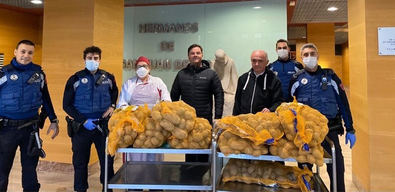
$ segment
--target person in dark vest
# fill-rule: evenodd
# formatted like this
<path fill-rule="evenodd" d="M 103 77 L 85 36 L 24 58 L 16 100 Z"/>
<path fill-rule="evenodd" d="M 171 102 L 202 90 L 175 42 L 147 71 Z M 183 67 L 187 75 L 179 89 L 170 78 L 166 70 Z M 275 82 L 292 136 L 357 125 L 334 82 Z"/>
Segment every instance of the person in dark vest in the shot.
<path fill-rule="evenodd" d="M 290 97 L 288 87 L 289 89 L 289 83 L 292 78 L 294 74 L 303 69 L 303 65 L 300 63 L 294 60 L 290 59 L 290 49 L 288 45 L 288 41 L 284 40 L 285 39 L 281 39 L 277 41 L 276 46 L 276 50 L 278 57 L 278 59 L 272 63 L 268 64 L 268 68 L 274 72 L 281 82 L 282 87 L 282 94 L 285 101 L 292 101 L 292 97 Z"/>
<path fill-rule="evenodd" d="M 290 82 L 290 95 L 295 96 L 298 102 L 308 105 L 322 113 L 329 120 L 328 123 L 329 131 L 327 135 L 333 142 L 335 146 L 336 158 L 337 191 L 345 192 L 344 173 L 344 161 L 338 135 L 344 135 L 344 129 L 342 123 L 343 119 L 346 129 L 346 145 L 349 141 L 351 149 L 355 145 L 356 139 L 355 132 L 353 125 L 352 117 L 345 91 L 342 83 L 340 79 L 332 69 L 323 69 L 318 63 L 319 54 L 316 46 L 311 43 L 301 46 L 301 55 L 305 68 L 296 74 Z M 333 183 L 336 182 L 332 180 L 332 164 L 327 164 L 327 171 L 331 180 L 331 191 L 333 191 Z M 329 154 L 331 150 L 328 142 L 325 140 L 321 145 Z M 311 170 L 312 166 L 308 165 Z"/>
<path fill-rule="evenodd" d="M 40 66 L 32 63 L 35 49 L 35 44 L 31 41 L 27 40 L 23 40 L 18 43 L 14 52 L 15 56 L 9 65 L 4 66 L 0 71 L 0 166 L 0 191 L 7 191 L 9 174 L 12 167 L 17 148 L 19 145 L 21 158 L 22 174 L 22 186 L 24 191 L 39 191 L 40 185 L 38 182 L 36 169 L 40 155 L 45 158 L 45 154 L 37 143 L 38 129 L 38 112 L 40 108 L 47 113 L 51 122 L 47 134 L 53 131 L 52 139 L 56 138 L 59 132 L 57 116 L 54 111 L 49 93 L 45 74 Z"/>
<path fill-rule="evenodd" d="M 85 69 L 77 72 L 68 79 L 64 93 L 63 104 L 63 108 L 70 117 L 67 117 L 69 133 L 71 137 L 73 155 L 72 160 L 74 168 L 74 190 L 79 192 L 88 190 L 88 165 L 90 157 L 90 149 L 93 142 L 96 148 L 100 163 L 100 182 L 104 185 L 105 161 L 105 142 L 108 131 L 108 120 L 112 114 L 116 106 L 116 102 L 118 95 L 118 89 L 113 75 L 99 68 L 101 57 L 101 48 L 92 46 L 85 49 L 83 53 L 83 57 L 85 64 Z M 108 180 L 114 175 L 113 164 L 113 158 L 108 155 Z"/>

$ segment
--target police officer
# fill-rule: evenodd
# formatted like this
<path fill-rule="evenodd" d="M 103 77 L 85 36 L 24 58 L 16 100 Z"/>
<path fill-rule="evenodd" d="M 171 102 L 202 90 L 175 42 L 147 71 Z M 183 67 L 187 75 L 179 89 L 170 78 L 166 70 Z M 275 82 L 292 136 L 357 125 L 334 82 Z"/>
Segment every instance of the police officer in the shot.
<path fill-rule="evenodd" d="M 344 131 L 342 120 L 344 121 L 347 133 L 346 134 L 346 144 L 350 141 L 350 148 L 352 148 L 356 141 L 355 131 L 353 125 L 351 113 L 346 95 L 341 81 L 332 69 L 322 69 L 317 63 L 319 56 L 317 47 L 313 44 L 309 43 L 302 46 L 301 51 L 301 55 L 306 69 L 301 71 L 291 80 L 290 87 L 290 95 L 296 97 L 299 102 L 310 106 L 316 109 L 326 116 L 328 120 L 329 133 L 327 135 L 333 142 L 335 146 L 336 156 L 337 189 L 337 191 L 345 192 L 344 175 L 344 161 L 339 141 L 338 134 L 342 135 Z M 332 165 L 327 165 L 327 171 L 331 180 L 331 191 L 333 190 L 332 171 Z M 325 150 L 329 152 L 331 151 L 328 143 L 325 139 L 322 145 Z"/>
<path fill-rule="evenodd" d="M 22 186 L 24 191 L 38 191 L 40 187 L 37 178 L 36 168 L 38 163 L 39 155 L 36 151 L 32 151 L 35 142 L 34 133 L 38 131 L 37 127 L 38 117 L 38 109 L 42 106 L 48 114 L 51 121 L 47 134 L 53 131 L 52 140 L 59 134 L 58 121 L 52 105 L 44 73 L 40 66 L 32 63 L 35 47 L 34 43 L 28 40 L 23 40 L 18 43 L 14 52 L 15 56 L 9 65 L 4 66 L 0 71 L 0 165 L 0 191 L 7 191 L 9 173 L 12 167 L 16 151 L 18 146 L 20 147 L 21 162 L 22 170 Z"/>
<path fill-rule="evenodd" d="M 101 58 L 101 48 L 92 46 L 85 49 L 83 53 L 83 58 L 85 61 L 85 69 L 79 71 L 70 77 L 67 82 L 64 93 L 63 104 L 63 108 L 66 112 L 74 121 L 73 125 L 78 124 L 77 128 L 74 127 L 73 133 L 70 134 L 72 143 L 74 174 L 74 191 L 86 191 L 88 188 L 88 164 L 90 156 L 90 149 L 93 142 L 96 148 L 100 163 L 100 182 L 104 185 L 105 161 L 105 140 L 108 132 L 107 128 L 108 118 L 112 115 L 116 102 L 118 94 L 118 89 L 113 75 L 103 70 L 99 69 Z M 113 164 L 113 159 L 109 155 L 108 160 L 108 176 L 109 180 L 114 175 Z"/>
<path fill-rule="evenodd" d="M 300 63 L 294 60 L 290 59 L 290 49 L 288 45 L 288 41 L 287 41 L 283 39 L 279 39 L 276 44 L 276 51 L 278 55 L 278 59 L 272 63 L 268 64 L 268 68 L 274 72 L 280 80 L 281 82 L 282 88 L 281 86 L 283 98 L 287 101 L 291 101 L 293 97 L 290 97 L 288 87 L 289 89 L 289 83 L 295 73 L 303 69 L 303 65 Z"/>

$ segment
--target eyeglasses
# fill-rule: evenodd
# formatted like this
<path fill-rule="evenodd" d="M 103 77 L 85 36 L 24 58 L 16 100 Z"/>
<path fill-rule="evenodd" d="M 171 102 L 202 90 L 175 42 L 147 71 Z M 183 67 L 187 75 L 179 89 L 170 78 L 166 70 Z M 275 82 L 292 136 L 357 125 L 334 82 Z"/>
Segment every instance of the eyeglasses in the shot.
<path fill-rule="evenodd" d="M 87 55 L 86 60 L 93 60 L 98 61 L 100 59 L 99 56 L 88 56 Z"/>
<path fill-rule="evenodd" d="M 302 53 L 304 54 L 301 56 L 306 57 L 311 56 L 312 57 L 316 57 L 317 56 L 317 52 L 313 51 L 309 52 Z"/>

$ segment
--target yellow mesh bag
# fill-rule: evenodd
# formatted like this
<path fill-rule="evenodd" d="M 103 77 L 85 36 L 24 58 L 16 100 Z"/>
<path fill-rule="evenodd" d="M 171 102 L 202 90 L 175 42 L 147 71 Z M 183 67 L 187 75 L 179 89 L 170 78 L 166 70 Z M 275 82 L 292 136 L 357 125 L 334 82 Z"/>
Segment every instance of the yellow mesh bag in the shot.
<path fill-rule="evenodd" d="M 180 148 L 201 149 L 206 149 L 210 147 L 212 135 L 212 127 L 206 119 L 202 118 L 196 118 L 195 121 L 193 128 L 188 134 L 187 138 L 183 139 L 177 139 L 174 135 L 169 138 L 168 140 L 171 147 L 176 148 Z"/>
<path fill-rule="evenodd" d="M 278 186 L 284 188 L 298 188 L 304 191 L 311 191 L 312 189 L 310 181 L 313 173 L 306 168 L 302 170 L 297 167 L 291 167 L 283 165 L 277 162 L 261 161 L 247 160 L 235 159 L 231 159 L 228 163 L 223 171 L 222 182 L 228 182 L 232 181 L 243 182 L 249 184 L 253 183 L 268 186 L 274 187 Z"/>
<path fill-rule="evenodd" d="M 118 148 L 128 147 L 133 144 L 138 133 L 144 132 L 145 126 L 145 121 L 150 115 L 150 111 L 147 105 L 139 107 L 135 106 L 129 106 L 122 110 L 115 110 L 112 116 L 109 121 L 109 133 L 108 150 L 109 154 L 113 156 Z"/>
<path fill-rule="evenodd" d="M 320 145 L 323 140 L 328 132 L 327 120 L 325 116 L 318 111 L 306 105 L 301 104 L 296 102 L 295 98 L 292 103 L 283 103 L 276 109 L 276 113 L 279 118 L 284 132 L 287 140 L 291 141 L 301 150 L 308 151 L 312 146 Z"/>
<path fill-rule="evenodd" d="M 226 155 L 233 154 L 249 154 L 254 156 L 258 156 L 263 155 L 268 153 L 268 148 L 267 146 L 263 144 L 259 145 L 255 145 L 251 140 L 243 138 L 234 134 L 228 130 L 225 130 L 220 136 L 218 140 L 218 144 L 220 151 Z"/>
<path fill-rule="evenodd" d="M 255 114 L 244 114 L 237 116 L 231 116 L 225 117 L 219 120 L 217 124 L 218 128 L 226 130 L 237 136 L 250 140 L 256 145 L 264 144 L 264 143 L 268 144 L 272 144 L 283 136 L 280 126 L 280 122 L 277 116 L 273 113 L 260 113 Z"/>

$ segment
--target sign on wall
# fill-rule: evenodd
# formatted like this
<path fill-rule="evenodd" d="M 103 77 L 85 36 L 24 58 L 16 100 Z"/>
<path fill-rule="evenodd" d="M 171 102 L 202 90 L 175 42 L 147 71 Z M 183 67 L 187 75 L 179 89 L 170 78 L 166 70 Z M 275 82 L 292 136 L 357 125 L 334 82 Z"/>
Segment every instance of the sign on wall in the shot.
<path fill-rule="evenodd" d="M 378 47 L 379 55 L 395 55 L 395 27 L 379 27 L 378 30 Z"/>

